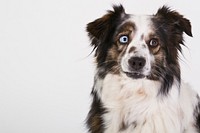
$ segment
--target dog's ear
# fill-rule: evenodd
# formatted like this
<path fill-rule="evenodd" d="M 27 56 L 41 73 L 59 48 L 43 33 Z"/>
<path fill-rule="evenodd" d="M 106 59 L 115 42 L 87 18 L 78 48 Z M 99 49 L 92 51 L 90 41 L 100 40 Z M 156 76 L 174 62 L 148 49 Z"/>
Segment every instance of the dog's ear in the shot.
<path fill-rule="evenodd" d="M 191 25 L 189 20 L 183 17 L 183 15 L 180 15 L 178 12 L 170 10 L 169 7 L 165 6 L 164 6 L 158 10 L 156 14 L 157 17 L 164 19 L 166 23 L 172 25 L 172 27 L 175 32 L 175 33 L 182 34 L 184 32 L 189 36 L 193 37 L 192 36 Z"/>
<path fill-rule="evenodd" d="M 103 16 L 104 17 L 99 18 L 92 22 L 87 24 L 87 25 L 86 29 L 91 40 L 91 45 L 95 47 L 96 48 L 100 42 L 107 40 L 105 39 L 111 36 L 109 35 L 111 34 L 107 34 L 113 32 L 114 32 L 114 28 L 116 28 L 116 26 L 119 21 L 119 19 L 125 16 L 125 11 L 122 5 L 116 6 L 115 4 L 113 7 L 114 11 L 108 11 L 108 13 Z"/>

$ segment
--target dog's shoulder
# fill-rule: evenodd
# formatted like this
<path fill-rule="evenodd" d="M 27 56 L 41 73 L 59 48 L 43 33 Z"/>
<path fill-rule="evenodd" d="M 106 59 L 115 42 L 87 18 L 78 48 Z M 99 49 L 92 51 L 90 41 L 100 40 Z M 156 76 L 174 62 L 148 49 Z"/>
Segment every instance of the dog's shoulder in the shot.
<path fill-rule="evenodd" d="M 184 118 L 184 123 L 186 127 L 189 127 L 184 131 L 187 133 L 195 132 L 199 132 L 200 133 L 200 101 L 199 94 L 189 85 L 191 84 L 186 83 L 183 81 L 181 82 L 180 97 L 180 104 L 183 112 Z"/>

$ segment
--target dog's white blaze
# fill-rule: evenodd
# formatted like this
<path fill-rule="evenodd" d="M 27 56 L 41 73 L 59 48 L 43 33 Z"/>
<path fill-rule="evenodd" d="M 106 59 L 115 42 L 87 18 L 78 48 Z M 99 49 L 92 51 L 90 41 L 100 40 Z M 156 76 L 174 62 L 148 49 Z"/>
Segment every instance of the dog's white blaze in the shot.
<path fill-rule="evenodd" d="M 125 75 L 119 75 L 107 74 L 105 78 L 102 83 L 101 99 L 103 104 L 107 109 L 108 113 L 104 114 L 103 118 L 105 123 L 106 128 L 105 133 L 167 133 L 195 133 L 195 129 L 192 122 L 193 120 L 191 119 L 193 114 L 192 110 L 194 105 L 197 104 L 196 93 L 189 89 L 187 85 L 183 84 L 181 86 L 181 92 L 179 92 L 178 86 L 174 83 L 167 97 L 159 97 L 157 93 L 158 93 L 160 86 L 159 82 L 146 79 L 140 79 L 134 80 L 129 78 Z M 128 127 L 120 131 L 120 125 L 124 122 Z M 194 97 L 194 100 L 189 98 Z M 184 128 L 188 127 L 188 129 Z"/>
<path fill-rule="evenodd" d="M 133 22 L 134 22 L 134 23 L 136 27 L 136 34 L 134 36 L 134 41 L 137 40 L 139 41 L 140 39 L 141 41 L 141 37 L 142 35 L 147 36 L 151 31 L 152 33 L 152 25 L 151 16 L 133 16 L 129 19 Z M 132 44 L 135 45 L 139 45 L 137 44 Z"/>
<path fill-rule="evenodd" d="M 150 55 L 150 53 L 147 45 L 145 41 L 145 37 L 148 37 L 149 34 L 152 33 L 152 27 L 151 16 L 133 16 L 127 21 L 130 21 L 134 22 L 136 30 L 135 31 L 134 36 L 132 41 L 129 45 L 124 56 L 123 55 L 121 64 L 123 71 L 127 72 L 131 72 L 130 71 L 128 67 L 128 61 L 131 57 L 135 56 L 140 57 L 144 57 L 146 59 L 146 63 L 143 69 L 143 73 L 144 75 L 148 75 L 150 71 L 151 67 L 151 61 L 155 60 L 154 59 L 154 57 Z M 129 52 L 130 48 L 133 48 L 131 47 L 135 47 L 137 52 Z"/>

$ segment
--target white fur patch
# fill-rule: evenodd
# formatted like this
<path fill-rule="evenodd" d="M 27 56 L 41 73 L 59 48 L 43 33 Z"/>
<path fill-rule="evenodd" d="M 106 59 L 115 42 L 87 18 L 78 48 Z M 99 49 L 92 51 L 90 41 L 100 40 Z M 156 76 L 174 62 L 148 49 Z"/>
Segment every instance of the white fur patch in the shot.
<path fill-rule="evenodd" d="M 134 80 L 123 75 L 119 75 L 107 74 L 105 78 L 102 82 L 102 89 L 99 93 L 103 104 L 109 113 L 104 114 L 105 133 L 168 133 L 196 133 L 193 124 L 193 112 L 194 106 L 197 102 L 196 93 L 191 90 L 188 85 L 184 84 L 181 85 L 181 90 L 180 94 L 178 88 L 175 83 L 174 83 L 168 96 L 162 97 L 157 95 L 160 87 L 160 83 L 158 81 L 154 81 L 146 79 L 140 79 Z M 119 129 L 123 123 L 127 126 L 123 129 Z"/>
<path fill-rule="evenodd" d="M 144 75 L 148 75 L 150 73 L 151 67 L 151 61 L 155 60 L 154 59 L 154 57 L 150 55 L 150 53 L 148 47 L 148 46 L 145 41 L 145 38 L 149 36 L 150 32 L 151 34 L 153 30 L 152 27 L 152 22 L 150 19 L 152 18 L 149 16 L 132 16 L 131 18 L 126 21 L 126 22 L 129 21 L 134 22 L 134 23 L 136 27 L 134 28 L 136 28 L 132 42 L 129 44 L 125 54 L 122 58 L 121 64 L 123 72 L 130 72 L 128 65 L 128 60 L 132 57 L 141 57 L 145 58 L 146 62 L 146 63 L 143 69 L 143 72 L 142 72 Z M 129 53 L 129 50 L 133 47 L 137 48 L 136 49 L 135 52 Z"/>

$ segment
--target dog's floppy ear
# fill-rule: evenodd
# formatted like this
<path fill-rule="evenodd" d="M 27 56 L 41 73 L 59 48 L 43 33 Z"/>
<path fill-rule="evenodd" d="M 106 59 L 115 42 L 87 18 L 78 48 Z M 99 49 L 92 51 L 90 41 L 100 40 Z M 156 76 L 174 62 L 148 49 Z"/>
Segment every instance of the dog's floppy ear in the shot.
<path fill-rule="evenodd" d="M 184 32 L 189 36 L 193 37 L 192 36 L 191 27 L 190 21 L 187 19 L 182 16 L 184 15 L 180 15 L 178 12 L 170 10 L 169 7 L 165 6 L 164 6 L 158 10 L 156 16 L 159 16 L 157 17 L 165 19 L 166 23 L 171 24 L 173 27 L 176 33 L 181 34 Z"/>
<path fill-rule="evenodd" d="M 106 38 L 110 36 L 108 33 L 113 32 L 114 32 L 114 28 L 116 28 L 116 25 L 121 17 L 123 17 L 125 13 L 123 6 L 121 5 L 118 6 L 114 5 L 113 7 L 114 11 L 108 11 L 108 13 L 103 16 L 104 17 L 99 18 L 92 22 L 87 24 L 87 25 L 86 29 L 91 40 L 91 45 L 95 47 L 96 48 L 99 43 L 106 40 Z"/>

